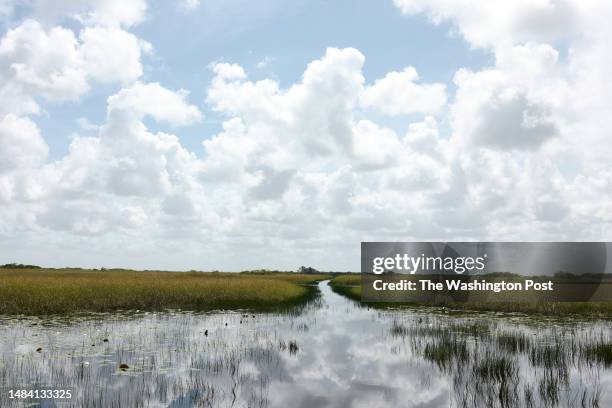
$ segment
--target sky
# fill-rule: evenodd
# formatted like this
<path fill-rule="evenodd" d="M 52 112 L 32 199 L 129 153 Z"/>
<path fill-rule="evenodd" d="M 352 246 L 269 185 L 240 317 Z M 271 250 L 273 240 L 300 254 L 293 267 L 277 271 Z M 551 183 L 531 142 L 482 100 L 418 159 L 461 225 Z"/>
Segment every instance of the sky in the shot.
<path fill-rule="evenodd" d="M 139 0 L 0 0 L 0 263 L 16 262 L 48 266 L 115 267 L 181 270 L 295 269 L 304 264 L 323 270 L 358 270 L 360 241 L 465 240 L 500 241 L 539 241 L 608 240 L 612 216 L 612 126 L 608 118 L 612 108 L 611 4 L 605 1 L 537 0 L 511 2 L 464 0 L 282 0 L 185 0 L 172 2 Z"/>

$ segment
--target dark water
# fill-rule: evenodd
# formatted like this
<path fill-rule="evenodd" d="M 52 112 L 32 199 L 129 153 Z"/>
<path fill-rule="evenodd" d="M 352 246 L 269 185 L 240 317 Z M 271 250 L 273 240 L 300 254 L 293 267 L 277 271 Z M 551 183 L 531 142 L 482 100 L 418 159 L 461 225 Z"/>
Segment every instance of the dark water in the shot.
<path fill-rule="evenodd" d="M 491 314 L 451 314 L 433 310 L 378 311 L 362 307 L 336 294 L 324 282 L 319 285 L 321 296 L 298 312 L 286 314 L 219 313 L 199 314 L 180 312 L 98 315 L 67 319 L 26 319 L 4 318 L 0 320 L 0 406 L 173 407 L 468 407 L 513 406 L 553 407 L 612 406 L 612 362 L 608 346 L 611 342 L 612 326 L 605 322 L 583 322 L 566 319 L 549 319 Z M 9 389 L 50 389 L 71 389 L 73 398 L 68 400 L 9 399 Z M 120 364 L 127 364 L 129 368 L 121 371 Z"/>

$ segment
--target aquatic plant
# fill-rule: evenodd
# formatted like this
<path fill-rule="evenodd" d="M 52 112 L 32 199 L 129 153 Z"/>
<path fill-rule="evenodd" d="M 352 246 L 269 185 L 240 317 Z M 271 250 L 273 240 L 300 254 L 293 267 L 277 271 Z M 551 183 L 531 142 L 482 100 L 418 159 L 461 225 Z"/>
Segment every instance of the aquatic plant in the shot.
<path fill-rule="evenodd" d="M 583 354 L 584 358 L 590 361 L 602 364 L 606 367 L 612 367 L 612 343 L 599 342 L 594 344 L 586 346 L 583 350 Z"/>

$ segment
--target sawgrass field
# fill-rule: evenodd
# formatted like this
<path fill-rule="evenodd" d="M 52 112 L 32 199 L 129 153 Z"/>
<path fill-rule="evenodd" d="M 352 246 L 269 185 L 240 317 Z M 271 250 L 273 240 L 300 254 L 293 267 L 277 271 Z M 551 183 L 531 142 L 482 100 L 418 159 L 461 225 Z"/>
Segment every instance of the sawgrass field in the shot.
<path fill-rule="evenodd" d="M 606 301 L 576 302 L 541 302 L 523 301 L 513 293 L 517 301 L 501 301 L 493 302 L 473 301 L 459 302 L 419 303 L 405 304 L 412 307 L 425 306 L 441 306 L 455 310 L 478 311 L 487 311 L 515 313 L 553 315 L 557 316 L 568 315 L 580 315 L 586 317 L 612 319 L 612 302 Z M 329 282 L 333 291 L 356 301 L 361 301 L 362 291 L 360 274 L 343 274 L 335 277 Z M 603 281 L 599 290 L 606 292 L 612 292 L 612 282 Z M 380 303 L 372 302 L 367 305 L 383 307 L 389 306 L 398 307 L 403 303 Z"/>
<path fill-rule="evenodd" d="M 0 314 L 40 315 L 79 312 L 105 312 L 123 310 L 153 310 L 176 309 L 199 311 L 222 309 L 246 309 L 261 310 L 298 304 L 311 297 L 315 289 L 306 285 L 324 279 L 326 275 L 318 274 L 272 273 L 169 272 L 159 271 L 60 269 L 26 268 L 0 269 Z"/>

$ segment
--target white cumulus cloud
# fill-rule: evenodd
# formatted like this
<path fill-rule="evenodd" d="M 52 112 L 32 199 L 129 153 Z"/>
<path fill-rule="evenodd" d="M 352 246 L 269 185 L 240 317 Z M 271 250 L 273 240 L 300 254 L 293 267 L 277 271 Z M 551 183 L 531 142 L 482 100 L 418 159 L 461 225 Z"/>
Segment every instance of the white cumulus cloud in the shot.
<path fill-rule="evenodd" d="M 328 48 L 304 67 L 303 74 L 286 83 L 248 73 L 242 65 L 222 61 L 211 64 L 212 79 L 205 89 L 205 103 L 223 122 L 216 134 L 201 133 L 201 152 L 187 149 L 178 127 L 198 124 L 204 115 L 187 90 L 173 90 L 143 76 L 143 55 L 150 47 L 126 29 L 146 19 L 146 3 L 135 1 L 124 9 L 112 1 L 65 2 L 38 4 L 81 23 L 70 28 L 29 18 L 10 26 L 0 41 L 0 235 L 11 252 L 29 262 L 97 264 L 149 267 L 205 267 L 209 268 L 296 267 L 295 263 L 345 269 L 357 266 L 358 242 L 366 240 L 447 240 L 602 239 L 612 224 L 609 208 L 612 201 L 609 159 L 612 154 L 610 111 L 610 7 L 602 3 L 555 0 L 503 2 L 394 0 L 401 13 L 426 15 L 434 24 L 445 22 L 471 46 L 493 56 L 488 66 L 459 69 L 445 84 L 420 80 L 413 66 L 365 80 L 366 55 L 354 48 Z M 73 137 L 66 155 L 49 158 L 47 144 L 35 121 L 46 105 L 76 100 L 100 83 L 120 84 L 106 100 L 106 119 L 99 125 L 80 119 L 82 134 Z M 34 246 L 50 256 L 30 260 L 26 249 Z M 172 134 L 161 130 L 166 123 L 173 126 Z"/>
<path fill-rule="evenodd" d="M 393 116 L 416 113 L 434 113 L 440 110 L 446 104 L 446 94 L 445 85 L 440 83 L 428 84 L 418 84 L 416 83 L 419 78 L 415 67 L 408 67 L 400 72 L 388 72 L 384 78 L 376 80 L 374 84 L 365 88 L 361 97 L 361 101 L 364 107 L 371 108 L 379 110 L 388 115 Z"/>

